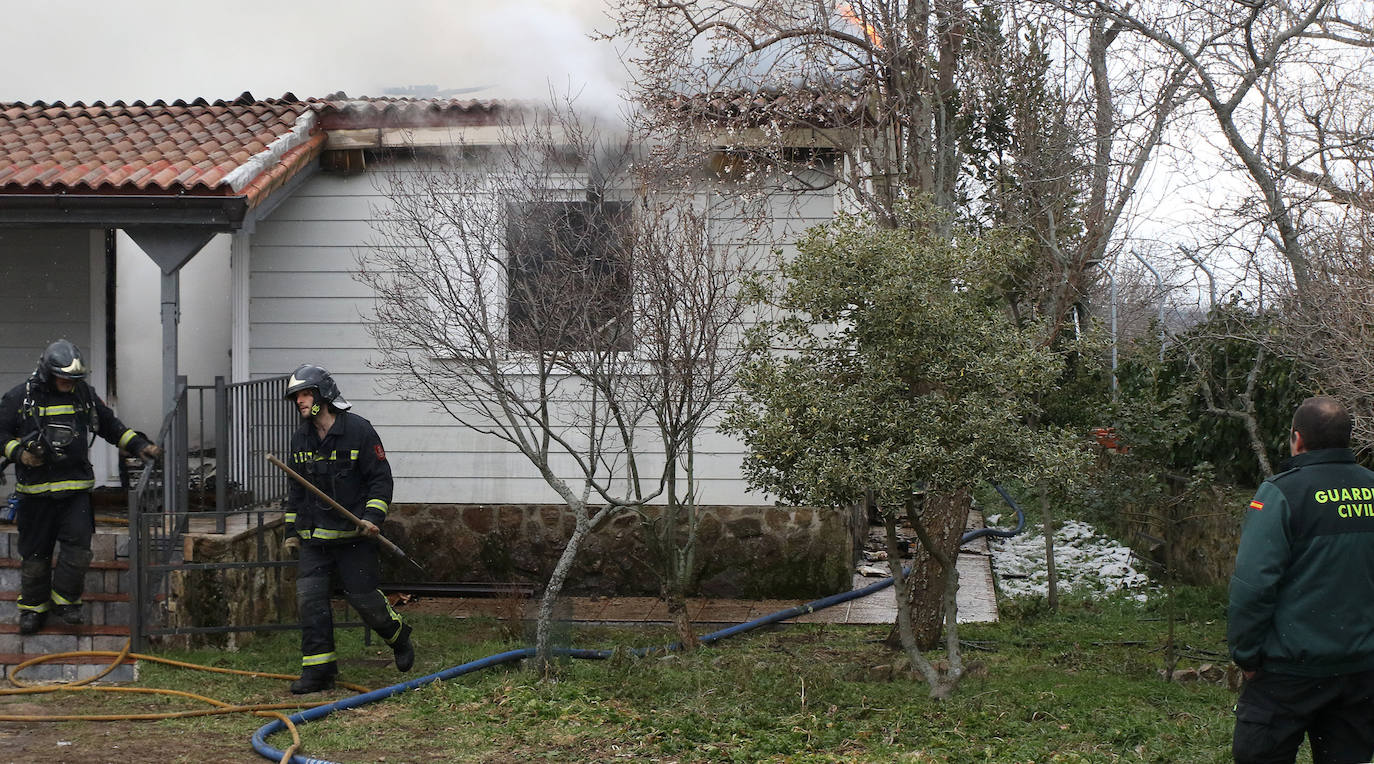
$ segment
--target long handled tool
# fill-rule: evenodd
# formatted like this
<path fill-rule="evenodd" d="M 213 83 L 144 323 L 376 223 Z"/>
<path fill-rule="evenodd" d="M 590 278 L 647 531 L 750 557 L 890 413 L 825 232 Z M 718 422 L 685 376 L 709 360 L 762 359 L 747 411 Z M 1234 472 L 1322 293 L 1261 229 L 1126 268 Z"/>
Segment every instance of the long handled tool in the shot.
<path fill-rule="evenodd" d="M 269 462 L 283 471 L 356 525 L 360 530 L 365 529 L 362 521 L 351 512 L 272 454 L 268 453 L 266 457 Z M 408 555 L 398 546 L 383 535 L 379 534 L 375 537 L 384 548 L 409 562 L 422 572 L 426 572 L 424 567 Z"/>

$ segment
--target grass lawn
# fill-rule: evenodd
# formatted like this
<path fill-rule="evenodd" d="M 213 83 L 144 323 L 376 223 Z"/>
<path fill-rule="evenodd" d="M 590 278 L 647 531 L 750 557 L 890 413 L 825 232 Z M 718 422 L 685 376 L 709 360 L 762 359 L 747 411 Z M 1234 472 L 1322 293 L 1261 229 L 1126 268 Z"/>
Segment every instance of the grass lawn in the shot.
<path fill-rule="evenodd" d="M 924 684 L 890 668 L 900 657 L 880 644 L 886 627 L 791 625 L 738 636 L 692 654 L 567 663 L 555 681 L 541 681 L 517 665 L 464 676 L 302 726 L 306 753 L 337 761 L 431 762 L 622 761 L 703 762 L 1224 762 L 1228 762 L 1234 693 L 1219 684 L 1165 683 L 1160 676 L 1167 629 L 1160 606 L 1113 599 L 1065 604 L 1057 614 L 1033 604 L 1003 604 L 1003 622 L 962 628 L 973 670 L 951 702 L 929 701 Z M 145 723 L 59 723 L 52 732 L 79 739 L 114 726 L 149 742 L 159 761 L 259 761 L 247 739 L 266 720 L 240 715 Z M 417 677 L 515 647 L 498 621 L 416 616 Z M 1224 661 L 1224 593 L 1213 590 L 1183 590 L 1174 598 L 1181 617 L 1175 633 L 1184 653 L 1179 668 Z M 256 703 L 289 700 L 284 682 L 223 676 L 145 664 L 139 685 L 184 689 L 228 701 Z M 299 664 L 294 634 L 258 638 L 236 652 L 201 650 L 164 653 L 168 657 L 212 665 L 289 673 Z M 358 628 L 340 634 L 341 678 L 375 688 L 399 681 L 384 645 L 363 646 Z M 84 693 L 29 697 L 26 706 L 91 713 L 194 707 L 175 699 Z M 571 635 L 575 647 L 658 645 L 670 640 L 666 630 L 578 628 Z M 285 749 L 290 736 L 278 733 L 270 742 Z M 343 689 L 323 695 L 329 701 L 350 695 Z"/>

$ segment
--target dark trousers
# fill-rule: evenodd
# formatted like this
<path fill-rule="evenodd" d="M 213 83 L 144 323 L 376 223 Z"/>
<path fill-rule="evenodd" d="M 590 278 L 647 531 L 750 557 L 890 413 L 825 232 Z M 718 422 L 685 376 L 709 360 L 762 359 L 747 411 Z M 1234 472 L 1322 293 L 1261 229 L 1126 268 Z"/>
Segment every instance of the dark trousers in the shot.
<path fill-rule="evenodd" d="M 403 623 L 378 588 L 380 581 L 380 564 L 376 542 L 368 540 L 358 540 L 353 542 L 329 544 L 303 543 L 300 549 L 297 583 L 297 594 L 302 633 L 301 641 L 303 674 L 332 675 L 337 673 L 333 628 L 333 616 L 330 600 L 334 580 L 341 582 L 346 598 L 368 626 L 391 645 L 402 632 Z"/>
<path fill-rule="evenodd" d="M 1236 705 L 1233 756 L 1238 764 L 1292 763 L 1305 735 L 1309 738 L 1314 764 L 1353 764 L 1374 760 L 1374 671 L 1320 678 L 1261 671 L 1246 682 Z"/>
<path fill-rule="evenodd" d="M 21 590 L 18 602 L 20 610 L 47 611 L 50 601 L 60 604 L 80 604 L 84 586 L 84 577 L 92 559 L 91 544 L 95 528 L 89 492 L 79 491 L 47 495 L 21 495 L 17 518 L 19 551 L 21 558 Z M 55 545 L 58 552 L 55 571 L 52 564 Z"/>

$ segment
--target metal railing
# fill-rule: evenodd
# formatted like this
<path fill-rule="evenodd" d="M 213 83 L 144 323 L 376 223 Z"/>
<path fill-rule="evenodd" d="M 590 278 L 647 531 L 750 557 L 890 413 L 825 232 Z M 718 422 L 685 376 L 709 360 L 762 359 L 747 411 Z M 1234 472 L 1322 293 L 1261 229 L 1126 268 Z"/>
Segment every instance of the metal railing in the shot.
<path fill-rule="evenodd" d="M 287 492 L 287 477 L 265 461 L 266 453 L 286 451 L 296 420 L 292 409 L 283 399 L 288 375 L 230 384 L 218 376 L 212 386 L 190 386 L 179 376 L 175 409 L 165 418 L 158 440 L 165 452 L 160 463 L 145 464 L 129 500 L 130 560 L 133 603 L 130 628 L 135 650 L 141 649 L 147 636 L 240 630 L 236 625 L 195 628 L 167 626 L 167 605 L 172 595 L 169 571 L 190 569 L 219 570 L 248 567 L 280 567 L 294 563 L 267 560 L 263 527 L 276 516 Z M 187 563 L 183 546 L 194 515 L 209 532 L 207 520 L 213 520 L 214 533 L 225 534 L 230 517 L 242 518 L 242 530 L 257 529 L 258 561 Z M 248 625 L 251 630 L 291 628 L 287 625 Z M 196 434 L 199 446 L 191 446 L 191 433 Z"/>
<path fill-rule="evenodd" d="M 274 505 L 286 499 L 288 477 L 265 460 L 267 453 L 287 453 L 290 437 L 298 421 L 295 409 L 284 401 L 289 374 L 241 383 L 227 384 L 218 376 L 212 389 L 215 402 L 215 455 L 225 455 L 223 462 L 216 464 L 214 486 L 218 533 L 223 533 L 226 515 Z"/>

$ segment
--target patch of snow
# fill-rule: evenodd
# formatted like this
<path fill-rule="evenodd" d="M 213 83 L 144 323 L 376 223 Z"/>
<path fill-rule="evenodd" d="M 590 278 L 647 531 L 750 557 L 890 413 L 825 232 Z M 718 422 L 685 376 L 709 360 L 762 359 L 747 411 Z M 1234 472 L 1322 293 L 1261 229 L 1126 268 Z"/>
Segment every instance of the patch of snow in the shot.
<path fill-rule="evenodd" d="M 1148 576 L 1134 567 L 1131 549 L 1099 534 L 1090 524 L 1069 519 L 1061 523 L 1055 534 L 1055 555 L 1059 594 L 1085 595 L 1127 592 L 1133 599 L 1143 602 L 1154 588 Z M 1047 596 L 1048 577 L 1043 533 L 1028 531 L 1009 539 L 989 538 L 993 569 L 1003 593 L 1011 597 Z M 992 515 L 986 519 L 989 526 L 995 526 L 1001 517 Z"/>

